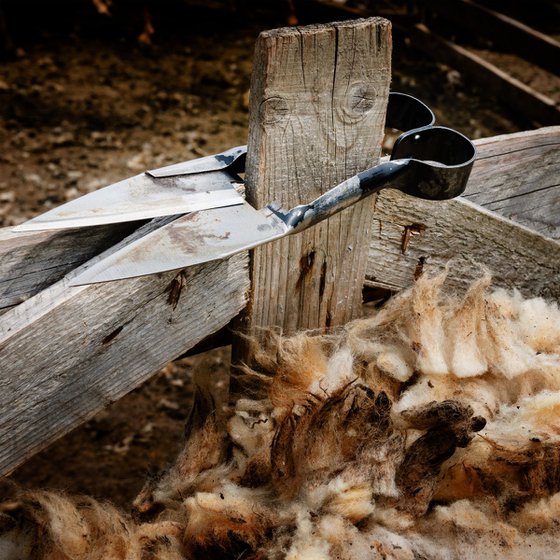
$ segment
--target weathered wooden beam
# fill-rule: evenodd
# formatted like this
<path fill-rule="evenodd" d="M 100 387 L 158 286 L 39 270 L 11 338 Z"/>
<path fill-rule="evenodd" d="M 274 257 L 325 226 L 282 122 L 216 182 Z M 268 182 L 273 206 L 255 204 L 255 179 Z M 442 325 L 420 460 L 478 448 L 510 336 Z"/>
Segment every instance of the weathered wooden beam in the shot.
<path fill-rule="evenodd" d="M 532 28 L 508 16 L 488 8 L 470 0 L 422 0 L 429 9 L 460 26 L 477 34 L 486 36 L 495 43 L 506 47 L 509 52 L 515 53 L 556 74 L 560 73 L 560 44 L 551 37 Z"/>
<path fill-rule="evenodd" d="M 425 261 L 442 268 L 451 260 L 451 282 L 462 287 L 480 272 L 479 264 L 492 272 L 495 285 L 518 289 L 526 295 L 560 298 L 560 242 L 514 221 L 520 213 L 523 223 L 548 234 L 557 235 L 560 228 L 560 186 L 558 182 L 560 161 L 560 126 L 534 131 L 513 134 L 477 141 L 478 156 L 465 195 L 495 211 L 488 211 L 465 198 L 435 203 L 410 198 L 393 191 L 385 191 L 378 196 L 367 271 L 367 285 L 396 291 L 409 286 Z"/>
<path fill-rule="evenodd" d="M 478 154 L 472 174 L 463 197 L 552 239 L 560 240 L 560 127 L 556 126 L 481 139 L 475 142 Z"/>
<path fill-rule="evenodd" d="M 29 457 L 68 431 L 92 417 L 96 412 L 139 385 L 171 360 L 181 355 L 200 341 L 229 323 L 245 305 L 249 284 L 246 253 L 227 260 L 198 266 L 181 273 L 172 272 L 112 283 L 70 288 L 67 281 L 81 270 L 70 272 L 65 278 L 5 313 L 0 320 L 0 474 L 7 474 Z M 107 252 L 113 251 L 153 228 L 155 223 L 151 222 Z"/>
<path fill-rule="evenodd" d="M 276 200 L 288 208 L 310 201 L 353 174 L 375 164 L 379 158 L 390 79 L 391 29 L 389 22 L 379 17 L 332 24 L 283 29 L 262 33 L 257 41 L 252 83 L 246 182 L 248 200 L 258 207 Z M 309 328 L 322 328 L 344 323 L 359 313 L 368 246 L 362 241 L 369 237 L 373 199 L 364 201 L 309 230 L 255 250 L 252 259 L 252 297 L 241 328 L 251 331 L 259 327 L 280 327 L 286 332 Z"/>
<path fill-rule="evenodd" d="M 395 191 L 386 191 L 377 200 L 378 229 L 371 242 L 367 278 L 370 285 L 395 291 L 410 286 L 424 263 L 442 268 L 450 262 L 452 285 L 463 287 L 481 273 L 478 264 L 493 273 L 494 285 L 518 289 L 526 296 L 541 296 L 556 299 L 560 298 L 560 243 L 540 235 L 509 220 L 500 217 L 464 199 L 443 202 L 436 205 L 421 201 L 411 201 Z"/>
<path fill-rule="evenodd" d="M 560 111 L 556 102 L 547 96 L 536 91 L 470 51 L 443 38 L 432 32 L 424 24 L 418 24 L 409 30 L 413 46 L 426 52 L 437 60 L 457 69 L 474 83 L 484 88 L 489 93 L 527 119 L 543 125 L 555 125 L 560 124 Z"/>
<path fill-rule="evenodd" d="M 139 227 L 139 222 L 68 230 L 54 232 L 50 231 L 23 233 L 15 233 L 9 228 L 0 228 L 0 313 L 25 300 L 59 280 L 67 273 L 120 241 Z"/>

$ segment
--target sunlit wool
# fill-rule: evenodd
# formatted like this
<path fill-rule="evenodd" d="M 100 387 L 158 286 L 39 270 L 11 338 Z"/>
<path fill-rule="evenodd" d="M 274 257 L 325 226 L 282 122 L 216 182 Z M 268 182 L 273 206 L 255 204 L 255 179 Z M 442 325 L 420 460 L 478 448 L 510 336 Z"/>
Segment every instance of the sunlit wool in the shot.
<path fill-rule="evenodd" d="M 187 427 L 187 440 L 175 465 L 149 481 L 135 501 L 136 519 L 91 499 L 46 492 L 30 492 L 6 484 L 0 516 L 0 557 L 9 559 L 32 558 L 51 560 L 112 558 L 133 559 L 223 558 L 308 560 L 384 558 L 398 560 L 429 559 L 560 558 L 560 310 L 556 304 L 500 290 L 491 292 L 487 276 L 472 285 L 461 297 L 444 293 L 445 275 L 423 275 L 411 289 L 395 297 L 373 316 L 350 323 L 342 330 L 327 336 L 302 333 L 288 339 L 270 333 L 251 366 L 242 368 L 247 391 L 232 407 L 218 407 L 206 389 L 198 389 Z"/>

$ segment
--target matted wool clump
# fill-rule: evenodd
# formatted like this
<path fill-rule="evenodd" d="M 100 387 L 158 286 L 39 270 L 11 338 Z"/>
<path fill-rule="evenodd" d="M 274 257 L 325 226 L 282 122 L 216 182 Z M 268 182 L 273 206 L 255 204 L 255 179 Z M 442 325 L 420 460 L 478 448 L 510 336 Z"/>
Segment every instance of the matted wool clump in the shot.
<path fill-rule="evenodd" d="M 556 304 L 500 290 L 491 291 L 487 276 L 472 285 L 462 297 L 443 295 L 444 275 L 421 277 L 411 289 L 395 297 L 372 317 L 353 322 L 330 336 L 302 333 L 288 339 L 270 333 L 251 366 L 242 369 L 248 392 L 231 407 L 218 407 L 206 390 L 198 389 L 189 420 L 185 447 L 174 465 L 147 483 L 133 505 L 143 522 L 135 521 L 108 505 L 85 498 L 6 487 L 7 496 L 0 508 L 0 557 L 8 559 L 203 559 L 220 558 L 310 560 L 349 559 L 438 560 L 560 558 L 560 310 Z"/>

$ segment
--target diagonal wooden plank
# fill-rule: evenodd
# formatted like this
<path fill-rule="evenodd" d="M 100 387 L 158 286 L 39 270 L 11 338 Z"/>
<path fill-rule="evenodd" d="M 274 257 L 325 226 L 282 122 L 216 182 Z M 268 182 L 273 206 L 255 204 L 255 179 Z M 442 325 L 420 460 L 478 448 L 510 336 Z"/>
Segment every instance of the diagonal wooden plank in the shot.
<path fill-rule="evenodd" d="M 385 191 L 376 200 L 376 216 L 370 248 L 367 272 L 368 285 L 393 290 L 399 290 L 411 284 L 425 262 L 442 268 L 450 261 L 452 285 L 463 286 L 480 273 L 479 264 L 492 272 L 496 286 L 519 289 L 524 295 L 560 298 L 560 243 L 461 198 L 436 204 L 407 197 L 396 191 Z"/>
<path fill-rule="evenodd" d="M 124 239 L 148 220 L 124 223 L 53 231 L 31 232 L 13 232 L 11 228 L 0 229 L 0 313 L 32 296 L 60 279 L 68 272 Z M 209 177 L 207 181 L 220 180 L 231 181 L 239 191 L 243 193 L 243 187 L 239 178 L 223 172 L 211 173 L 213 179 Z"/>
<path fill-rule="evenodd" d="M 560 239 L 560 127 L 556 126 L 493 137 L 476 141 L 478 156 L 464 197 L 484 207 L 553 239 Z"/>
<path fill-rule="evenodd" d="M 58 231 L 15 233 L 9 228 L 0 228 L 0 313 L 21 302 L 59 280 L 67 273 L 120 241 L 139 227 L 139 222 L 132 223 Z"/>
<path fill-rule="evenodd" d="M 196 267 L 180 273 L 173 272 L 106 284 L 69 288 L 66 281 L 81 269 L 72 272 L 64 279 L 5 313 L 0 320 L 0 474 L 7 474 L 28 457 L 92 416 L 102 408 L 137 386 L 170 361 L 227 324 L 244 307 L 249 284 L 246 253 L 230 259 Z M 126 243 L 156 226 L 151 222 L 122 243 Z M 108 251 L 118 250 L 118 245 Z"/>
<path fill-rule="evenodd" d="M 442 267 L 452 258 L 453 282 L 462 286 L 480 272 L 477 263 L 486 267 L 493 273 L 496 285 L 520 289 L 525 295 L 539 295 L 560 298 L 560 243 L 542 234 L 556 235 L 560 226 L 560 216 L 557 211 L 560 200 L 558 181 L 560 166 L 560 127 L 548 127 L 536 130 L 498 136 L 476 141 L 477 157 L 464 197 L 436 204 L 406 197 L 397 192 L 385 191 L 378 196 L 370 246 L 366 282 L 369 286 L 398 290 L 410 285 L 423 261 Z M 540 197 L 535 207 L 523 201 Z M 517 222 L 524 221 L 529 228 Z"/>

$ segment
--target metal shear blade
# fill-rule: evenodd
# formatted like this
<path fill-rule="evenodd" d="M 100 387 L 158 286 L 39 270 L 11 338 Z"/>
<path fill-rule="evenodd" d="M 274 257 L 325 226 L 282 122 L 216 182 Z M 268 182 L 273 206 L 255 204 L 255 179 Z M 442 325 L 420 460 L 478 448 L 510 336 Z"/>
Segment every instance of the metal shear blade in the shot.
<path fill-rule="evenodd" d="M 405 129 L 395 144 L 391 160 L 353 176 L 310 203 L 286 210 L 272 204 L 258 211 L 245 202 L 240 206 L 202 211 L 183 216 L 151 233 L 93 265 L 71 281 L 71 286 L 115 280 L 178 269 L 230 256 L 236 253 L 303 230 L 385 187 L 392 187 L 417 197 L 433 200 L 443 200 L 459 195 L 464 190 L 474 159 L 475 152 L 473 144 L 463 135 L 451 129 L 432 126 L 434 119 L 433 114 L 424 104 L 412 97 L 401 94 L 392 94 L 391 101 L 394 105 L 387 115 L 387 127 Z"/>
<path fill-rule="evenodd" d="M 18 226 L 14 230 L 19 232 L 83 227 L 140 220 L 170 215 L 183 214 L 199 210 L 231 206 L 242 204 L 243 199 L 234 186 L 241 180 L 233 174 L 232 169 L 236 169 L 243 165 L 247 147 L 241 146 L 223 153 L 146 172 L 90 193 L 47 212 Z"/>

